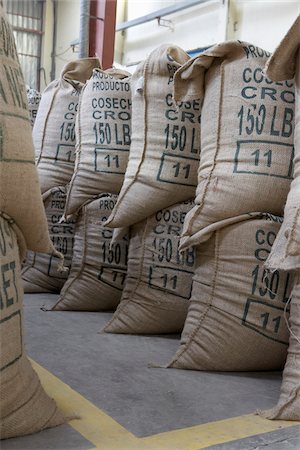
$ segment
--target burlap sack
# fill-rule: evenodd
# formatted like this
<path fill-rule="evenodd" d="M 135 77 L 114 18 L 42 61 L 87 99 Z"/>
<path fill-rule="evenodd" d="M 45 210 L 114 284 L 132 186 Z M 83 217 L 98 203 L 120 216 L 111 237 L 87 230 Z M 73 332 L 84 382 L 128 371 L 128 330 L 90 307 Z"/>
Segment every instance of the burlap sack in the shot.
<path fill-rule="evenodd" d="M 281 218 L 265 214 L 255 218 L 250 215 L 237 216 L 237 223 L 225 226 L 215 231 L 210 238 L 196 248 L 196 266 L 191 299 L 187 317 L 181 338 L 180 347 L 168 367 L 198 370 L 243 371 L 280 369 L 284 365 L 288 343 L 288 332 L 283 315 L 285 304 L 289 297 L 293 280 L 291 274 L 284 272 L 268 272 L 263 265 L 269 253 L 281 223 Z"/>
<path fill-rule="evenodd" d="M 131 135 L 131 104 L 130 73 L 115 69 L 105 71 L 94 69 L 92 77 L 87 82 L 80 96 L 76 125 L 76 153 L 75 170 L 70 184 L 66 207 L 66 215 L 73 214 L 85 203 L 90 201 L 104 192 L 108 192 L 118 194 L 122 185 L 127 164 Z"/>
<path fill-rule="evenodd" d="M 20 436 L 37 432 L 43 429 L 55 426 L 64 422 L 64 418 L 58 410 L 54 401 L 47 396 L 25 353 L 23 338 L 23 292 L 20 274 L 20 259 L 18 249 L 17 236 L 15 232 L 15 222 L 11 219 L 5 219 L 1 213 L 0 218 L 0 263 L 2 276 L 0 278 L 0 340 L 1 346 L 0 363 L 0 438 L 3 439 Z M 21 253 L 25 251 L 26 245 L 23 236 L 18 230 L 18 237 Z"/>
<path fill-rule="evenodd" d="M 126 275 L 128 246 L 128 237 L 125 236 L 111 244 L 112 230 L 106 228 L 102 225 L 111 212 L 117 200 L 117 195 L 104 194 L 99 198 L 84 206 L 81 211 L 81 215 L 76 224 L 72 265 L 68 279 L 63 288 L 59 299 L 53 310 L 62 310 L 102 311 L 115 310 L 120 300 Z"/>
<path fill-rule="evenodd" d="M 191 200 L 160 211 L 143 221 L 133 226 L 131 230 L 128 259 L 128 270 L 121 302 L 111 321 L 104 328 L 104 332 L 116 333 L 147 334 L 176 333 L 181 332 L 186 318 L 192 287 L 192 279 L 194 272 L 195 258 L 193 249 L 186 250 L 183 254 L 178 253 L 179 240 L 185 216 L 194 204 Z"/>
<path fill-rule="evenodd" d="M 65 269 L 70 269 L 73 251 L 73 245 L 75 226 L 75 220 L 62 221 L 66 200 L 66 187 L 58 187 L 50 190 L 43 195 L 50 237 L 56 250 L 64 255 L 64 270 L 61 269 L 62 264 L 61 260 L 54 255 L 49 256 L 41 253 L 27 252 L 27 256 L 22 269 L 22 277 L 25 292 L 50 292 L 59 293 L 67 278 L 69 272 Z"/>
<path fill-rule="evenodd" d="M 270 419 L 293 420 L 300 421 L 300 285 L 298 284 L 293 291 L 291 302 L 289 326 L 290 326 L 290 335 L 287 360 L 285 365 L 280 396 L 278 403 L 274 408 L 259 413 L 264 417 Z"/>
<path fill-rule="evenodd" d="M 41 192 L 44 193 L 53 187 L 66 185 L 70 181 L 73 174 L 75 159 L 75 122 L 80 92 L 86 80 L 90 78 L 94 68 L 99 67 L 99 60 L 96 58 L 81 59 L 68 63 L 64 68 L 59 79 L 50 83 L 43 93 L 42 96 L 33 130 L 33 138 L 36 154 L 36 159 L 41 187 Z"/>
<path fill-rule="evenodd" d="M 30 86 L 26 86 L 26 90 L 28 105 L 29 113 L 31 121 L 31 125 L 33 126 L 36 118 L 38 108 L 41 98 L 41 93 L 34 89 L 29 87 Z"/>
<path fill-rule="evenodd" d="M 32 132 L 28 110 L 25 87 L 15 45 L 12 31 L 4 14 L 2 6 L 0 4 L 0 209 L 14 219 L 24 235 L 27 247 L 34 251 L 49 252 L 53 249 L 47 233 L 47 225 L 42 203 L 38 181 L 38 177 L 34 162 L 34 152 L 31 134 Z"/>
<path fill-rule="evenodd" d="M 151 53 L 144 63 L 139 65 L 131 80 L 132 102 L 132 136 L 128 164 L 125 175 L 125 179 L 115 208 L 107 223 L 111 227 L 125 227 L 141 221 L 161 209 L 171 205 L 194 197 L 196 184 L 200 150 L 199 146 L 200 136 L 199 124 L 200 120 L 200 101 L 184 102 L 178 109 L 173 101 L 172 94 L 174 75 L 175 71 L 190 58 L 183 50 L 175 46 L 162 45 Z"/>
<path fill-rule="evenodd" d="M 278 235 L 267 263 L 268 267 L 281 268 L 286 270 L 291 269 L 300 268 L 300 166 L 300 15 L 297 19 L 268 62 L 266 70 L 268 77 L 273 80 L 277 81 L 295 78 L 295 122 L 294 145 L 295 149 L 294 168 L 294 179 L 291 184 L 291 188 L 286 202 L 284 213 L 284 222 Z"/>
<path fill-rule="evenodd" d="M 201 122 L 201 160 L 199 165 L 196 204 L 187 217 L 183 233 L 182 248 L 200 243 L 198 233 L 207 226 L 218 221 L 253 211 L 263 211 L 278 215 L 282 215 L 292 176 L 294 112 L 294 86 L 292 81 L 274 83 L 264 76 L 263 71 L 269 53 L 250 44 L 237 41 L 230 41 L 212 47 L 180 68 L 175 75 L 175 101 L 192 100 L 199 97 L 203 99 Z"/>

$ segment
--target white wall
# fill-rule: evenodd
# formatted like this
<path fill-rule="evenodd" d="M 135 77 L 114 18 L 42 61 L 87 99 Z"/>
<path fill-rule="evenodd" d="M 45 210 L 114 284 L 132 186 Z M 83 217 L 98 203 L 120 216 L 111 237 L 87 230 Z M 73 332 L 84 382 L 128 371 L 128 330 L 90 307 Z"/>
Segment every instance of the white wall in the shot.
<path fill-rule="evenodd" d="M 164 18 L 172 21 L 173 30 L 158 25 L 157 21 L 151 22 L 128 29 L 124 34 L 123 51 L 123 58 L 121 62 L 126 65 L 138 62 L 146 57 L 152 49 L 163 43 L 173 43 L 188 51 L 200 47 L 205 47 L 227 39 L 238 39 L 248 41 L 272 52 L 300 12 L 300 0 L 224 0 L 208 0 L 207 2 L 178 13 L 174 13 Z M 172 1 L 168 0 L 127 0 L 127 21 L 175 4 L 181 0 Z"/>
<path fill-rule="evenodd" d="M 55 59 L 56 67 L 56 72 L 55 77 L 58 78 L 65 64 L 73 60 L 78 58 L 78 54 L 73 52 L 70 46 L 71 42 L 79 37 L 80 11 L 80 0 L 57 0 L 57 34 L 56 55 Z M 50 80 L 52 44 L 53 36 L 53 4 L 52 0 L 46 0 L 44 19 L 44 33 L 42 47 L 42 66 L 45 70 L 46 84 L 49 84 Z M 44 74 L 41 74 L 41 91 L 45 88 Z"/>
<path fill-rule="evenodd" d="M 40 81 L 41 79 L 41 88 L 40 86 L 41 92 L 45 88 L 50 81 L 51 63 L 52 41 L 53 31 L 53 16 L 52 1 L 47 0 L 45 4 L 44 11 L 44 34 L 42 44 L 41 67 L 43 68 L 43 72 L 41 72 Z"/>
<path fill-rule="evenodd" d="M 223 21 L 223 17 L 225 13 L 225 8 L 223 4 L 215 0 L 206 4 L 195 6 L 185 10 L 163 18 L 171 21 L 172 29 L 159 25 L 157 21 L 153 21 L 148 23 L 131 28 L 125 31 L 124 44 L 124 53 L 123 64 L 131 64 L 139 61 L 143 59 L 156 47 L 164 43 L 173 43 L 178 45 L 185 50 L 191 50 L 200 47 L 205 47 L 217 42 L 225 39 L 225 25 Z M 128 20 L 130 20 L 162 8 L 173 5 L 178 2 L 170 1 L 139 1 L 128 0 L 127 5 L 127 14 Z"/>
<path fill-rule="evenodd" d="M 80 0 L 58 0 L 58 5 L 57 37 L 56 52 L 56 77 L 58 77 L 66 63 L 78 58 L 78 54 L 73 52 L 70 47 L 70 43 L 79 37 L 80 15 Z"/>
<path fill-rule="evenodd" d="M 247 41 L 272 52 L 286 33 L 300 12 L 300 0 L 233 0 L 231 3 L 231 11 L 230 13 L 231 21 L 228 28 L 229 34 L 229 38 L 237 39 Z"/>
<path fill-rule="evenodd" d="M 273 51 L 300 12 L 300 0 L 223 0 L 208 0 L 207 2 L 164 18 L 171 21 L 173 29 L 162 27 L 155 21 L 134 27 L 122 32 L 117 32 L 115 48 L 115 61 L 120 64 L 127 65 L 132 65 L 146 58 L 153 49 L 163 43 L 173 43 L 187 51 L 208 46 L 226 39 L 238 39 L 250 42 L 267 50 Z M 56 55 L 56 77 L 58 77 L 64 65 L 68 62 L 78 57 L 78 53 L 73 53 L 69 43 L 79 37 L 80 7 L 80 0 L 58 0 L 57 42 Z M 121 22 L 139 17 L 182 1 L 183 0 L 117 0 L 117 22 Z M 43 46 L 42 64 L 45 69 L 47 84 L 50 80 L 52 41 L 53 31 L 52 0 L 46 0 L 45 32 Z"/>

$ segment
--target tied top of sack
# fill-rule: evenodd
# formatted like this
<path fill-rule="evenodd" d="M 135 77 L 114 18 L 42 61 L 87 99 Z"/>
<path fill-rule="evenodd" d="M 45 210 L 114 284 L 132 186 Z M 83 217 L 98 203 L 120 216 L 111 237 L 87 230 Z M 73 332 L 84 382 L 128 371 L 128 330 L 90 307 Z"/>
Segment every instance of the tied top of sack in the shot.
<path fill-rule="evenodd" d="M 297 56 L 300 51 L 300 17 L 299 15 L 271 57 L 268 61 L 266 67 L 266 73 L 272 80 L 276 81 L 280 81 L 294 78 L 297 68 Z"/>
<path fill-rule="evenodd" d="M 86 83 L 81 93 L 76 118 L 75 132 L 76 136 L 76 148 L 75 169 L 69 186 L 66 207 L 66 215 L 68 216 L 76 213 L 84 203 L 91 200 L 102 192 L 119 193 L 122 185 L 127 164 L 131 135 L 131 103 L 130 80 L 131 75 L 128 71 L 112 68 L 104 71 L 99 68 L 95 68 L 91 77 Z"/>
<path fill-rule="evenodd" d="M 83 58 L 81 59 L 75 60 L 68 63 L 64 66 L 59 77 L 51 82 L 46 88 L 42 94 L 42 103 L 44 94 L 48 91 L 54 88 L 60 89 L 61 88 L 69 89 L 70 85 L 79 93 L 86 82 L 91 76 L 94 69 L 100 67 L 100 62 L 98 58 Z"/>
<path fill-rule="evenodd" d="M 85 58 L 70 62 L 62 70 L 60 78 L 50 83 L 43 93 L 33 129 L 33 139 L 35 148 L 37 164 L 41 188 L 41 192 L 43 193 L 54 187 L 66 185 L 70 180 L 73 174 L 75 158 L 75 122 L 78 105 L 79 97 L 84 84 L 91 76 L 94 68 L 99 67 L 99 62 L 98 58 Z"/>
<path fill-rule="evenodd" d="M 191 59 L 178 70 L 174 77 L 174 98 L 176 102 L 203 98 L 204 94 L 205 72 L 212 67 L 216 59 L 219 59 L 220 63 L 225 60 L 229 62 L 240 59 L 246 59 L 244 60 L 254 59 L 257 61 L 262 61 L 261 65 L 264 66 L 265 59 L 270 56 L 270 53 L 260 48 L 246 42 L 236 41 L 228 41 L 213 46 L 196 57 Z M 190 81 L 187 84 L 186 80 Z"/>
<path fill-rule="evenodd" d="M 103 71 L 100 69 L 96 69 L 93 71 L 93 75 L 96 71 L 100 72 L 100 71 L 105 73 L 114 78 L 121 79 L 131 77 L 131 73 L 125 70 L 112 67 L 112 68 L 107 69 L 104 71 Z"/>
<path fill-rule="evenodd" d="M 300 224 L 299 220 L 300 216 L 299 194 L 300 190 L 300 15 L 296 20 L 283 39 L 266 65 L 266 72 L 268 77 L 277 82 L 278 85 L 285 85 L 292 82 L 291 80 L 294 76 L 295 86 L 295 126 L 294 141 L 295 155 L 293 163 L 293 176 L 294 176 L 285 206 L 284 215 L 284 221 L 276 239 L 266 265 L 271 268 L 279 268 L 285 270 L 290 270 L 300 268 Z"/>
<path fill-rule="evenodd" d="M 61 75 L 61 79 L 65 80 L 72 84 L 75 88 L 80 83 L 84 84 L 90 77 L 93 69 L 99 67 L 99 62 L 98 58 L 85 58 L 72 61 L 65 65 L 62 71 Z"/>
<path fill-rule="evenodd" d="M 293 81 L 273 82 L 266 77 L 263 70 L 270 53 L 251 44 L 238 41 L 229 41 L 212 47 L 186 64 L 176 72 L 174 89 L 177 102 L 200 98 L 202 102 L 201 129 L 201 155 L 198 173 L 195 207 L 189 212 L 184 226 L 181 243 L 182 248 L 200 243 L 198 239 L 204 228 L 216 222 L 253 211 L 262 211 L 281 216 L 283 212 L 293 175 L 294 141 L 294 117 L 295 93 Z"/>
<path fill-rule="evenodd" d="M 181 48 L 171 44 L 163 44 L 151 52 L 145 61 L 141 62 L 138 66 L 133 76 L 135 77 L 140 76 L 146 74 L 151 74 L 170 75 L 169 85 L 173 81 L 173 77 L 176 71 L 176 67 L 178 69 L 190 59 L 189 55 L 183 50 Z"/>
<path fill-rule="evenodd" d="M 135 91 L 145 95 L 148 94 L 145 88 L 145 84 L 148 75 L 169 76 L 168 84 L 171 84 L 174 80 L 174 76 L 177 70 L 188 62 L 190 59 L 189 55 L 183 50 L 181 48 L 171 44 L 164 44 L 153 50 L 146 59 L 139 64 L 132 76 L 132 94 Z M 156 92 L 151 92 L 151 96 L 155 96 Z"/>
<path fill-rule="evenodd" d="M 94 69 L 100 67 L 100 62 L 98 58 L 85 58 L 68 62 L 63 68 L 59 77 L 51 82 L 46 88 L 42 94 L 42 101 L 45 93 L 50 90 L 54 88 L 58 89 L 63 88 L 68 89 L 71 85 L 79 94 L 86 81 L 90 78 L 92 74 Z"/>
<path fill-rule="evenodd" d="M 183 103 L 178 110 L 173 101 L 172 92 L 175 72 L 190 59 L 186 52 L 176 46 L 165 44 L 156 49 L 138 66 L 131 79 L 132 105 L 132 128 L 129 158 L 124 180 L 116 206 L 106 224 L 113 228 L 124 227 L 137 223 L 159 210 L 178 202 L 194 197 L 197 181 L 197 171 L 200 154 L 200 105 L 198 101 Z"/>

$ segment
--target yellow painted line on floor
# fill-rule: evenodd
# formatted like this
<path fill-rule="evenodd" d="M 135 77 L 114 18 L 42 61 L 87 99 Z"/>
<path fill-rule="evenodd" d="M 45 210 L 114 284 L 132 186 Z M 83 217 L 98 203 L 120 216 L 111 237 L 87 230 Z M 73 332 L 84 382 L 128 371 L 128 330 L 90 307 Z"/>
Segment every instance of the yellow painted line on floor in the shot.
<path fill-rule="evenodd" d="M 274 431 L 300 424 L 299 422 L 277 421 L 269 421 L 253 414 L 241 416 L 159 434 L 143 438 L 136 437 L 108 415 L 62 381 L 37 363 L 32 361 L 33 367 L 37 372 L 48 395 L 55 399 L 59 407 L 66 416 L 80 415 L 80 420 L 72 420 L 68 423 L 86 439 L 96 446 L 95 450 L 200 450 L 215 445 L 234 441 L 256 435 Z"/>
<path fill-rule="evenodd" d="M 185 450 L 198 450 L 219 444 L 226 443 L 256 435 L 266 433 L 296 425 L 298 424 L 294 422 L 272 421 L 264 419 L 257 415 L 251 414 L 204 424 L 180 430 L 164 433 L 146 438 L 142 441 L 147 445 L 143 449 Z"/>
<path fill-rule="evenodd" d="M 135 443 L 137 438 L 113 419 L 98 408 L 84 397 L 40 365 L 31 360 L 32 365 L 39 376 L 42 384 L 48 395 L 56 401 L 59 408 L 66 416 L 79 416 L 80 420 L 72 420 L 68 423 L 85 438 L 94 445 L 104 450 L 113 449 L 122 449 L 123 442 L 126 442 L 126 445 L 131 445 L 132 442 Z"/>

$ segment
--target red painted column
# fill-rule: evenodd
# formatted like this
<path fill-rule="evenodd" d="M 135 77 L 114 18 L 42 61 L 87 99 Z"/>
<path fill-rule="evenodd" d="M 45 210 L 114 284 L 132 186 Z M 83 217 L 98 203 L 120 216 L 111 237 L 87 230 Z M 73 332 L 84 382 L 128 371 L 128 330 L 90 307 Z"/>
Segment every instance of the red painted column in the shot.
<path fill-rule="evenodd" d="M 89 56 L 97 56 L 100 60 L 103 70 L 111 67 L 113 63 L 114 55 L 115 33 L 117 0 L 90 0 L 90 13 L 89 36 Z"/>

